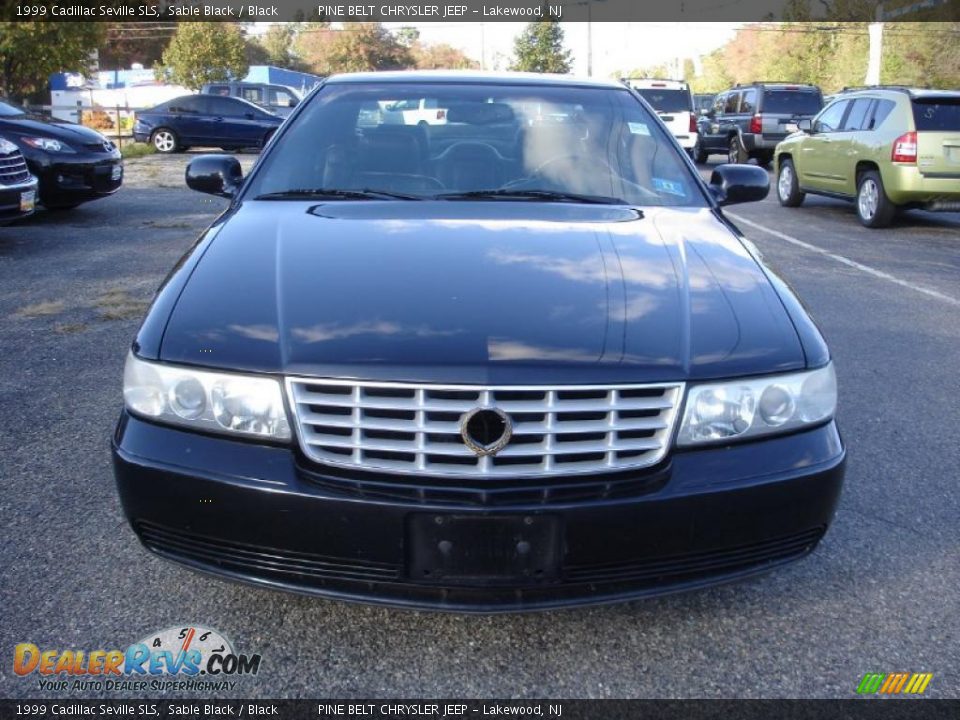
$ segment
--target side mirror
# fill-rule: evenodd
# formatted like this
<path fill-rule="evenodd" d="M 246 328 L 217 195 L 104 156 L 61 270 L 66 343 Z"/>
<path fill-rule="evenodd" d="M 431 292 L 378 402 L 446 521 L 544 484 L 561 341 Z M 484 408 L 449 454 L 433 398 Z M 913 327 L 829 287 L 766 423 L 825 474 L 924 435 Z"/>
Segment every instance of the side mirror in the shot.
<path fill-rule="evenodd" d="M 812 121 L 809 119 L 800 119 L 797 123 L 798 130 L 808 133 L 812 132 Z"/>
<path fill-rule="evenodd" d="M 206 154 L 197 157 L 190 161 L 186 169 L 185 177 L 187 186 L 196 191 L 228 198 L 233 197 L 239 189 L 243 180 L 241 165 L 235 156 L 220 154 Z"/>
<path fill-rule="evenodd" d="M 767 171 L 757 166 L 738 164 L 725 164 L 716 167 L 713 171 L 709 184 L 709 188 L 719 205 L 723 206 L 747 202 L 759 201 L 765 199 L 769 193 L 770 183 Z"/>

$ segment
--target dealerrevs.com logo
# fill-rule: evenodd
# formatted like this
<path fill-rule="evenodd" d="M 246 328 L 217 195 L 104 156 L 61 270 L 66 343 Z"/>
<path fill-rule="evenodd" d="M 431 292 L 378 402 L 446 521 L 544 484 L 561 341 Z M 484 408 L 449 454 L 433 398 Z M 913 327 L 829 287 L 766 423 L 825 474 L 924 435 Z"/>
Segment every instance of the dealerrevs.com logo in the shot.
<path fill-rule="evenodd" d="M 70 649 L 42 649 L 33 643 L 20 643 L 15 646 L 13 668 L 16 675 L 23 677 L 38 676 L 38 689 L 67 691 L 100 690 L 134 691 L 159 690 L 196 690 L 205 692 L 234 689 L 240 676 L 256 675 L 260 668 L 261 654 L 238 654 L 228 639 L 217 631 L 197 625 L 174 626 L 147 636 L 123 649 L 74 650 Z"/>

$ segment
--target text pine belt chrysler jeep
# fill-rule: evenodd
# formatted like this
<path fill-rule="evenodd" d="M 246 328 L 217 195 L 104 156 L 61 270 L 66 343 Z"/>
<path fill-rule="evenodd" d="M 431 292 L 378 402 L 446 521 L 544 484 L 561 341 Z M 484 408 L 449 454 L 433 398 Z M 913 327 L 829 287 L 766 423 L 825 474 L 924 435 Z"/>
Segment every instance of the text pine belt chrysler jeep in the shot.
<path fill-rule="evenodd" d="M 548 75 L 404 72 L 330 77 L 297 107 L 246 179 L 233 155 L 195 156 L 186 173 L 191 188 L 230 198 L 230 206 L 198 240 L 161 287 L 126 359 L 123 410 L 113 440 L 114 471 L 125 513 L 146 549 L 198 570 L 269 587 L 359 601 L 476 612 L 510 611 L 622 600 L 739 579 L 810 554 L 832 520 L 843 478 L 845 450 L 835 422 L 836 384 L 829 348 L 793 293 L 724 217 L 721 205 L 763 199 L 770 189 L 766 171 L 749 165 L 719 166 L 706 185 L 658 119 L 628 87 L 615 83 Z M 367 109 L 384 101 L 426 99 L 449 111 L 446 124 L 431 126 L 380 123 Z"/>
<path fill-rule="evenodd" d="M 811 121 L 800 122 L 800 131 L 779 144 L 776 151 L 778 197 L 782 206 L 799 207 L 807 192 L 855 201 L 856 212 L 862 224 L 872 228 L 889 226 L 898 209 L 915 208 L 938 211 L 960 211 L 960 92 L 877 86 L 841 93 Z"/>

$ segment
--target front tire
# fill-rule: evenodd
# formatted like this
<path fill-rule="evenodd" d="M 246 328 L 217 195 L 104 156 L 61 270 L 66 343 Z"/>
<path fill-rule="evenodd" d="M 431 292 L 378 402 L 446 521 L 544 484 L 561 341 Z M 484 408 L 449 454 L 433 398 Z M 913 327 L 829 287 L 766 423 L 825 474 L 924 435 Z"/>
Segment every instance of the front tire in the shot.
<path fill-rule="evenodd" d="M 862 173 L 858 178 L 856 208 L 859 221 L 867 228 L 883 228 L 890 225 L 896 213 L 896 207 L 886 195 L 880 174 L 874 170 L 869 170 Z"/>
<path fill-rule="evenodd" d="M 801 205 L 805 198 L 805 193 L 799 189 L 798 179 L 792 159 L 786 158 L 780 164 L 777 183 L 777 192 L 779 201 L 782 206 L 789 207 L 797 207 Z"/>
<path fill-rule="evenodd" d="M 708 158 L 708 154 L 704 148 L 701 140 L 699 136 L 693 149 L 692 154 L 694 161 L 699 164 L 703 164 L 707 162 Z"/>
<path fill-rule="evenodd" d="M 159 128 L 152 133 L 151 141 L 157 151 L 164 154 L 169 154 L 177 152 L 180 149 L 179 140 L 175 132 L 167 128 Z"/>

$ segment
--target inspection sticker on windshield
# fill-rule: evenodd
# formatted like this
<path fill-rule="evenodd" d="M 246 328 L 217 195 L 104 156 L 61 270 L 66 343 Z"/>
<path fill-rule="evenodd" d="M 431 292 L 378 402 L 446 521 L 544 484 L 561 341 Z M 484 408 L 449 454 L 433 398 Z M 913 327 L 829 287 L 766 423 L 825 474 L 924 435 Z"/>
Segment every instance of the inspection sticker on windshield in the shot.
<path fill-rule="evenodd" d="M 628 122 L 628 126 L 632 134 L 637 134 L 649 136 L 650 134 L 649 130 L 646 124 L 638 122 Z"/>
<path fill-rule="evenodd" d="M 682 197 L 686 197 L 686 193 L 683 185 L 679 182 L 661 178 L 654 177 L 652 180 L 653 187 L 657 191 Z"/>

